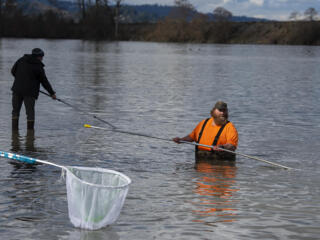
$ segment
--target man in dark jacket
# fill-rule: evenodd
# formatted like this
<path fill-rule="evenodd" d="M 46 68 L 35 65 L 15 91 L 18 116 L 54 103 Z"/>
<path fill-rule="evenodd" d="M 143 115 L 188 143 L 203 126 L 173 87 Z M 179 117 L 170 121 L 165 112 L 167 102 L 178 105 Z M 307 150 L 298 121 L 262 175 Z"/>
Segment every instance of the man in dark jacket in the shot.
<path fill-rule="evenodd" d="M 12 114 L 12 130 L 18 130 L 19 118 L 22 103 L 24 103 L 26 111 L 27 119 L 27 129 L 30 130 L 34 129 L 35 113 L 34 109 L 36 100 L 39 96 L 40 84 L 45 88 L 53 99 L 56 99 L 55 93 L 52 88 L 46 76 L 44 69 L 44 65 L 42 61 L 44 53 L 41 49 L 37 48 L 32 50 L 32 54 L 26 54 L 22 57 L 16 61 L 11 70 L 11 72 L 15 79 L 13 85 L 11 89 L 13 91 L 12 102 L 13 109 Z"/>

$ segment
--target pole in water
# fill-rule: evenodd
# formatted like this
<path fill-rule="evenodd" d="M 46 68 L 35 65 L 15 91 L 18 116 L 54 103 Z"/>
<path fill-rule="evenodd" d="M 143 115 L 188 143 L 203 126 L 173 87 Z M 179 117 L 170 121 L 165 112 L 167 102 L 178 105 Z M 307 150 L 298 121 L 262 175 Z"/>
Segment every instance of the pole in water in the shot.
<path fill-rule="evenodd" d="M 168 139 L 151 136 L 138 133 L 123 131 L 114 129 L 114 130 L 90 125 L 88 124 L 84 124 L 84 127 L 89 128 L 99 129 L 108 131 L 112 131 L 122 133 L 140 136 L 156 139 L 165 141 L 169 141 L 172 142 L 172 139 Z M 248 155 L 233 151 L 221 148 L 218 148 L 219 150 L 227 152 L 234 154 L 237 154 L 241 156 L 259 161 L 270 164 L 271 165 L 283 168 L 289 170 L 294 169 L 289 167 L 268 161 L 263 159 Z M 207 145 L 191 142 L 183 141 L 179 141 L 182 143 L 194 145 L 198 146 L 202 146 L 210 148 L 213 148 L 213 146 Z"/>
<path fill-rule="evenodd" d="M 220 150 L 234 154 L 235 154 L 252 159 L 263 162 L 267 163 L 271 165 L 277 166 L 288 170 L 292 169 L 294 169 L 280 164 L 271 162 L 263 159 L 252 156 L 237 152 L 229 150 L 222 148 L 217 148 Z M 185 141 L 181 141 L 181 143 L 184 143 L 194 145 L 207 147 L 209 148 L 213 148 L 213 146 L 201 144 L 190 142 Z"/>

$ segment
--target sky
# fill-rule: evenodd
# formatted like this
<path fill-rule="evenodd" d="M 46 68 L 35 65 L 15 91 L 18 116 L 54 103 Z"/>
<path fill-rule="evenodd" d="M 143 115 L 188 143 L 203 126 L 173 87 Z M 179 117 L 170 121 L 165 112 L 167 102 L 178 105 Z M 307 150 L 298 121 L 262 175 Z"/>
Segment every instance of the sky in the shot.
<path fill-rule="evenodd" d="M 222 7 L 226 9 L 236 16 L 245 16 L 252 17 L 265 18 L 275 20 L 288 20 L 291 13 L 293 12 L 297 12 L 303 17 L 305 10 L 311 7 L 315 8 L 318 13 L 318 17 L 320 18 L 320 0 L 188 0 L 199 12 L 206 13 L 212 12 L 217 7 Z M 135 5 L 146 4 L 173 5 L 175 0 L 122 0 L 123 4 L 131 4 Z"/>

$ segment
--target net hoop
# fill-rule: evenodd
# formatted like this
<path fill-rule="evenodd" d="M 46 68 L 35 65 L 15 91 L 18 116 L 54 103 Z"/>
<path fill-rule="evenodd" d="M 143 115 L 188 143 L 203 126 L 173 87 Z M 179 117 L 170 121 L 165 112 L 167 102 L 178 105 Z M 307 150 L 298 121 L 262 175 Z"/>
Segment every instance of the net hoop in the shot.
<path fill-rule="evenodd" d="M 76 166 L 66 166 L 65 168 L 61 168 L 64 170 L 70 173 L 71 174 L 82 183 L 91 186 L 101 188 L 109 188 L 111 189 L 124 188 L 131 184 L 132 182 L 130 178 L 122 173 L 117 171 L 108 169 L 100 168 L 95 168 Z M 107 186 L 100 184 L 96 184 L 88 182 L 80 178 L 71 171 L 72 168 L 75 168 L 83 170 L 89 170 L 89 169 L 93 171 L 105 173 L 110 173 L 121 176 L 123 178 L 124 178 L 127 183 L 117 186 Z"/>

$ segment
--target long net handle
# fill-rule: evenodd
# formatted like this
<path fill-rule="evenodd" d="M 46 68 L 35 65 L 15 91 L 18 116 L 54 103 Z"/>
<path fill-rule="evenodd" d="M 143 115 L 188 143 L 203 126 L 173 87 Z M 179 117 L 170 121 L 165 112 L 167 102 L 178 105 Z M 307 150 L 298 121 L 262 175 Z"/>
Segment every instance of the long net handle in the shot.
<path fill-rule="evenodd" d="M 56 100 L 72 108 L 81 113 L 86 115 L 90 115 L 94 118 L 110 126 L 114 129 L 116 129 L 116 127 L 110 123 L 102 119 L 95 115 L 93 115 L 89 113 L 83 111 L 75 106 L 70 104 L 63 100 L 58 98 L 56 98 Z M 50 95 L 45 92 L 44 92 L 40 90 L 39 92 L 45 95 L 50 97 Z"/>
<path fill-rule="evenodd" d="M 109 131 L 121 133 L 132 135 L 145 137 L 155 139 L 166 141 L 172 142 L 172 139 L 162 138 L 148 135 L 141 133 L 125 131 L 117 129 L 109 129 L 101 127 L 93 126 L 88 124 L 84 124 L 84 127 L 89 128 L 100 129 L 105 131 Z"/>
<path fill-rule="evenodd" d="M 288 170 L 292 169 L 294 169 L 277 163 L 272 162 L 259 158 L 245 154 L 233 151 L 227 149 L 221 148 L 218 147 L 219 151 L 220 150 L 234 154 L 238 154 L 238 155 L 242 156 L 259 161 L 263 162 L 276 166 L 281 167 Z M 206 147 L 211 148 L 213 148 L 213 146 L 207 145 L 196 143 L 184 141 L 181 141 L 181 143 L 184 143 L 193 145 Z"/>
<path fill-rule="evenodd" d="M 0 152 L 0 157 L 4 157 L 5 158 L 17 160 L 21 162 L 32 164 L 36 163 L 41 163 L 53 166 L 66 170 L 68 169 L 64 166 L 59 165 L 57 164 L 42 160 L 29 157 L 17 154 L 1 151 Z"/>
<path fill-rule="evenodd" d="M 133 135 L 146 137 L 161 140 L 168 141 L 172 142 L 172 139 L 169 139 L 151 136 L 139 133 L 125 131 L 112 129 L 108 129 L 100 127 L 93 126 L 88 124 L 85 124 L 84 127 L 89 128 L 101 129 L 103 130 L 116 132 L 128 134 Z M 293 168 L 288 167 L 262 159 L 244 154 L 237 152 L 221 148 L 217 148 L 220 150 L 231 153 L 235 154 L 259 161 L 283 168 L 289 170 Z M 179 141 L 182 143 L 198 146 L 208 147 L 209 148 L 213 148 L 213 146 L 207 145 L 191 142 L 183 141 Z"/>

